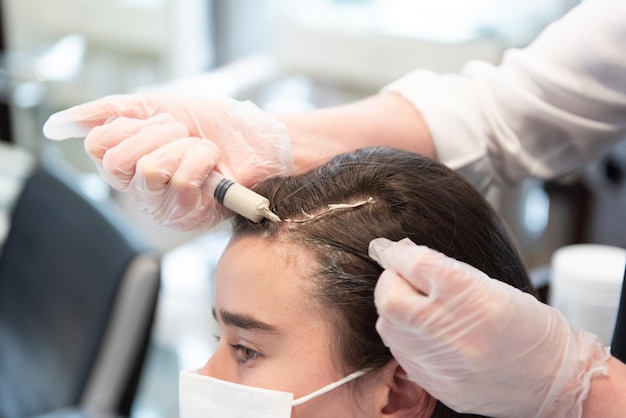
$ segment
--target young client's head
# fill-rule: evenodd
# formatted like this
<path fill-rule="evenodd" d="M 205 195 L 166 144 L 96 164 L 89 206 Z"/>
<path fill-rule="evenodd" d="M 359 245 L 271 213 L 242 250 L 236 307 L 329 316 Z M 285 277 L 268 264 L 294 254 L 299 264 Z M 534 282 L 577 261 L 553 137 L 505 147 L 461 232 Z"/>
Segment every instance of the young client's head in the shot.
<path fill-rule="evenodd" d="M 385 148 L 369 148 L 336 157 L 320 167 L 299 175 L 271 178 L 257 185 L 254 190 L 272 201 L 272 209 L 283 221 L 254 223 L 238 216 L 233 222 L 233 237 L 217 268 L 215 312 L 221 331 L 221 339 L 215 354 L 201 372 L 231 382 L 295 393 L 296 399 L 358 370 L 371 370 L 359 379 L 294 408 L 292 416 L 393 417 L 445 417 L 462 416 L 447 409 L 409 380 L 375 330 L 377 315 L 373 295 L 382 268 L 368 256 L 368 245 L 373 238 L 384 237 L 395 241 L 407 238 L 474 266 L 488 275 L 530 292 L 531 285 L 522 262 L 497 216 L 482 196 L 460 176 L 437 162 L 408 152 Z"/>

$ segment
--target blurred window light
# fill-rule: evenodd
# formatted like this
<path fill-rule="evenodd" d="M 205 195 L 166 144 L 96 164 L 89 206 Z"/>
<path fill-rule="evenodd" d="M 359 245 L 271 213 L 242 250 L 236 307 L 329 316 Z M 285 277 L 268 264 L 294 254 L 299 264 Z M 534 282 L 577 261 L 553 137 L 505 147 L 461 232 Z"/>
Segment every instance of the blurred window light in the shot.
<path fill-rule="evenodd" d="M 537 187 L 529 191 L 526 197 L 523 214 L 523 221 L 525 229 L 532 238 L 538 238 L 544 233 L 548 225 L 550 210 L 550 200 L 548 195 L 543 188 Z"/>
<path fill-rule="evenodd" d="M 44 54 L 38 58 L 34 65 L 34 72 L 39 80 L 48 81 L 69 81 L 75 78 L 81 69 L 82 63 L 87 47 L 86 39 L 81 34 L 70 34 L 61 39 L 55 44 Z"/>
<path fill-rule="evenodd" d="M 527 0 L 523 2 L 516 0 L 476 0 L 469 2 L 465 0 L 440 0 L 436 2 L 409 0 L 314 0 L 299 2 L 290 2 L 286 0 L 277 0 L 281 12 L 297 18 L 329 26 L 337 26 L 349 30 L 360 30 L 388 35 L 445 42 L 456 42 L 485 37 L 497 37 L 520 43 L 528 41 L 548 23 L 562 15 L 569 0 Z"/>

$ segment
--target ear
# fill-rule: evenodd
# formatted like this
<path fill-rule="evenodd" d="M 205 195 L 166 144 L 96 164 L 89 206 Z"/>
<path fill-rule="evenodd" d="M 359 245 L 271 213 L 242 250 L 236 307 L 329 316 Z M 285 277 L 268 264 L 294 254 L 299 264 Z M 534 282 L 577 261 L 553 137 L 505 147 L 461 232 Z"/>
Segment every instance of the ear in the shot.
<path fill-rule="evenodd" d="M 436 400 L 422 388 L 408 378 L 408 376 L 404 369 L 398 364 L 396 360 L 392 360 L 383 368 L 387 369 L 383 374 L 387 388 L 387 394 L 386 403 L 381 411 L 381 416 L 391 418 L 416 417 L 430 417 L 436 405 Z"/>

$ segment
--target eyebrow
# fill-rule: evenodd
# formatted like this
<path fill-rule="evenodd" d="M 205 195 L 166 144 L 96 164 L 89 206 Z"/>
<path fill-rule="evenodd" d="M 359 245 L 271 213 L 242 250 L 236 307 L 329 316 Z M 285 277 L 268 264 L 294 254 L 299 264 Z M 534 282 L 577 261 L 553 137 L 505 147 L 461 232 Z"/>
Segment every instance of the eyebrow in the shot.
<path fill-rule="evenodd" d="M 224 325 L 232 326 L 247 330 L 258 331 L 274 334 L 280 334 L 279 329 L 274 326 L 261 321 L 251 315 L 232 312 L 223 309 L 219 309 L 219 317 Z M 217 321 L 218 319 L 215 308 L 212 309 L 213 316 Z"/>

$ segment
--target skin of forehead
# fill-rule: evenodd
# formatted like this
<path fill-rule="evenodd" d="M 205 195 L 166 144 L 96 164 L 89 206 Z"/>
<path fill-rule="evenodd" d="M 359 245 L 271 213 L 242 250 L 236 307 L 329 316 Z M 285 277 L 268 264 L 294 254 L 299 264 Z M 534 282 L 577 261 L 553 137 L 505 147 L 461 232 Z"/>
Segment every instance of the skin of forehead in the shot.
<path fill-rule="evenodd" d="M 314 268 L 312 267 L 316 262 L 312 252 L 303 245 L 290 241 L 283 233 L 278 237 L 270 239 L 260 236 L 251 235 L 237 236 L 233 237 L 227 247 L 226 251 L 232 251 L 235 244 L 243 239 L 255 241 L 258 245 L 271 250 L 270 254 L 276 256 L 285 263 L 284 267 L 293 270 L 292 281 L 301 291 L 301 293 L 304 298 L 299 307 L 305 314 L 308 320 L 318 320 L 322 317 L 327 322 L 321 305 L 313 296 L 314 284 L 306 278 L 312 276 Z M 247 315 L 251 312 L 243 312 Z M 234 258 L 238 257 L 235 253 Z M 234 313 L 243 313 L 241 312 L 231 312 Z"/>

